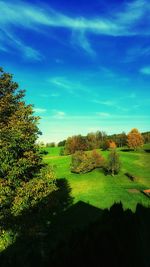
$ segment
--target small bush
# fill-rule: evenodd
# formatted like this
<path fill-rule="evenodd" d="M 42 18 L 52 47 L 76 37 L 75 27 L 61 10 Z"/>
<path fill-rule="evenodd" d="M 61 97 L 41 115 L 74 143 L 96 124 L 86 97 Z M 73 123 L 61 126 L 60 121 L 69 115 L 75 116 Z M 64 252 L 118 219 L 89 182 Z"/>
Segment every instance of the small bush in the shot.
<path fill-rule="evenodd" d="M 116 174 L 118 174 L 120 170 L 120 165 L 121 167 L 119 156 L 116 150 L 115 149 L 111 151 L 109 155 L 108 160 L 105 166 L 105 171 L 106 171 L 112 175 L 113 177 Z"/>
<path fill-rule="evenodd" d="M 78 173 L 86 173 L 92 171 L 93 169 L 102 167 L 104 163 L 104 160 L 102 156 L 95 150 L 94 150 L 90 153 L 89 154 L 82 151 L 78 151 L 76 152 L 72 155 L 71 172 Z"/>
<path fill-rule="evenodd" d="M 64 147 L 61 147 L 60 150 L 59 154 L 61 155 L 59 156 L 64 156 L 65 154 Z"/>
<path fill-rule="evenodd" d="M 45 150 L 41 150 L 40 153 L 42 155 L 47 155 L 48 153 L 49 152 Z"/>

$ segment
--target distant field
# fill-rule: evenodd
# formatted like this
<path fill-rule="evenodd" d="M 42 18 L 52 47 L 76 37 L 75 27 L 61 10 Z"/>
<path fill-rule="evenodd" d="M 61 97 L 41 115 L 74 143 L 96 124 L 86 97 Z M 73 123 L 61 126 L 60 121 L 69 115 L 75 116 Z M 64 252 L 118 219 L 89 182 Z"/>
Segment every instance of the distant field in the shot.
<path fill-rule="evenodd" d="M 39 150 L 48 152 L 48 156 L 57 156 L 61 153 L 60 152 L 61 147 L 44 147 Z"/>
<path fill-rule="evenodd" d="M 122 167 L 120 172 L 118 176 L 113 177 L 109 175 L 105 176 L 102 170 L 95 170 L 89 173 L 85 174 L 74 174 L 70 172 L 70 164 L 71 156 L 59 156 L 60 148 L 47 148 L 48 154 L 44 156 L 44 162 L 54 165 L 57 178 L 66 178 L 70 185 L 72 190 L 72 196 L 74 199 L 74 203 L 75 203 L 81 200 L 92 205 L 96 207 L 103 208 L 109 208 L 115 202 L 122 202 L 124 209 L 130 208 L 134 211 L 138 202 L 146 206 L 150 206 L 150 199 L 142 193 L 135 191 L 129 193 L 130 189 L 136 189 L 141 190 L 150 188 L 150 153 L 142 152 L 144 151 L 134 152 L 135 151 L 125 152 L 119 151 L 120 157 L 122 163 Z M 137 177 L 135 182 L 130 181 L 124 174 L 127 172 L 129 172 Z M 105 152 L 101 152 L 106 159 L 109 152 L 107 151 Z M 150 148 L 150 143 L 143 148 L 148 149 Z"/>

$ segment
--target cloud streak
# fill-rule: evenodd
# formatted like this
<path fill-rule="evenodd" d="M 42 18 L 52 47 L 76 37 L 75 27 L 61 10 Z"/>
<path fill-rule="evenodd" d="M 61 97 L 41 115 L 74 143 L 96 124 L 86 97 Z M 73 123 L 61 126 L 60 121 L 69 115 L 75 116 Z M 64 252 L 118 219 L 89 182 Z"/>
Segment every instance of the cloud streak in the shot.
<path fill-rule="evenodd" d="M 146 66 L 140 69 L 140 73 L 145 74 L 143 75 L 148 75 L 149 77 L 150 73 L 150 66 Z"/>
<path fill-rule="evenodd" d="M 56 110 L 51 111 L 53 112 L 53 116 L 52 117 L 57 120 L 58 118 L 58 120 L 61 119 L 65 119 L 66 117 L 66 113 L 64 111 Z"/>
<path fill-rule="evenodd" d="M 62 89 L 66 91 L 67 93 L 72 94 L 76 96 L 80 96 L 80 92 L 83 91 L 81 92 L 89 93 L 89 89 L 87 88 L 79 81 L 70 80 L 70 79 L 64 76 L 57 76 L 59 77 L 55 76 L 57 77 L 52 77 L 48 79 L 49 80 L 47 81 L 56 87 L 60 89 Z"/>
<path fill-rule="evenodd" d="M 34 112 L 39 113 L 41 114 L 46 112 L 48 110 L 41 108 L 34 108 L 34 110 L 33 108 Z"/>
<path fill-rule="evenodd" d="M 150 35 L 150 11 L 149 4 L 147 0 L 135 0 L 135 1 L 121 5 L 121 9 L 115 13 L 103 16 L 95 17 L 91 18 L 83 17 L 68 16 L 62 13 L 55 10 L 50 7 L 46 9 L 44 6 L 38 6 L 36 7 L 31 4 L 26 4 L 20 1 L 15 3 L 0 1 L 0 26 L 1 30 L 9 31 L 13 35 L 13 28 L 19 28 L 28 29 L 42 32 L 44 26 L 48 27 L 52 27 L 67 28 L 71 33 L 71 43 L 76 44 L 81 47 L 89 54 L 93 56 L 95 53 L 91 46 L 90 42 L 88 38 L 88 34 L 90 33 L 98 35 L 121 36 Z M 24 46 L 26 56 L 38 60 L 41 58 L 37 51 L 29 47 L 22 43 L 22 47 Z M 142 24 L 145 17 L 148 19 L 146 21 L 147 25 L 143 32 L 143 27 L 140 27 Z M 18 39 L 16 46 L 20 47 L 20 40 Z"/>

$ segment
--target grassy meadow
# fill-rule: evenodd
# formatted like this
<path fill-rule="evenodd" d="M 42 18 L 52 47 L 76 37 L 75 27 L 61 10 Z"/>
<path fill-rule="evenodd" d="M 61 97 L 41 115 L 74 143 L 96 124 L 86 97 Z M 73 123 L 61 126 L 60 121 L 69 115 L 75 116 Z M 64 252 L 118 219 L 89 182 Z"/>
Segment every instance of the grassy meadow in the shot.
<path fill-rule="evenodd" d="M 39 206 L 40 213 L 33 211 L 22 215 L 16 225 L 12 225 L 12 229 L 10 228 L 4 230 L 0 238 L 0 252 L 4 252 L 4 263 L 6 260 L 6 267 L 9 260 L 8 255 L 12 261 L 12 257 L 14 251 L 18 251 L 18 261 L 20 265 L 23 259 L 29 261 L 32 256 L 28 255 L 30 248 L 28 241 L 32 246 L 32 250 L 35 251 L 35 256 L 40 255 L 42 245 L 41 241 L 42 239 L 45 245 L 44 251 L 45 255 L 49 255 L 49 248 L 53 249 L 59 244 L 60 240 L 68 240 L 73 231 L 85 230 L 93 222 L 105 218 L 106 222 L 101 224 L 102 229 L 107 223 L 111 234 L 115 231 L 109 223 L 105 214 L 109 214 L 110 220 L 114 221 L 114 215 L 111 215 L 111 208 L 114 203 L 122 203 L 123 210 L 131 209 L 131 213 L 124 213 L 125 218 L 120 227 L 124 229 L 124 225 L 128 217 L 132 212 L 136 214 L 136 210 L 137 204 L 141 204 L 144 207 L 150 207 L 150 199 L 140 191 L 142 190 L 150 188 L 150 153 L 141 150 L 136 152 L 132 151 L 117 149 L 120 156 L 121 164 L 121 170 L 118 175 L 113 176 L 109 175 L 105 175 L 102 169 L 97 169 L 85 174 L 75 174 L 70 171 L 71 156 L 59 156 L 61 147 L 47 148 L 42 148 L 43 151 L 47 151 L 47 153 L 42 154 L 43 162 L 53 166 L 55 172 L 56 178 L 59 182 L 63 181 L 63 187 L 61 184 L 55 199 L 57 202 L 57 197 L 60 198 L 60 208 L 58 202 L 58 208 L 56 212 L 51 213 L 48 206 Z M 125 174 L 127 171 L 136 177 L 135 181 L 131 181 Z M 109 151 L 103 151 L 97 150 L 106 158 L 108 157 Z M 144 147 L 145 151 L 150 149 L 150 144 Z M 68 248 L 66 245 L 66 251 L 63 253 L 68 253 Z M 149 222 L 144 218 L 144 223 Z M 115 226 L 118 230 L 117 222 Z M 143 236 L 143 227 L 141 232 Z"/>
<path fill-rule="evenodd" d="M 91 172 L 84 174 L 79 174 L 71 173 L 70 170 L 71 156 L 59 156 L 60 147 L 55 147 L 53 148 L 48 148 L 44 149 L 49 153 L 43 156 L 44 162 L 53 165 L 54 167 L 57 179 L 66 178 L 71 188 L 71 195 L 75 203 L 79 201 L 83 201 L 101 209 L 109 208 L 115 203 L 122 202 L 124 209 L 130 209 L 135 212 L 136 207 L 138 202 L 139 203 L 145 206 L 149 206 L 150 202 L 149 198 L 139 191 L 150 188 L 150 153 L 148 153 L 143 150 L 135 152 L 133 151 L 122 151 L 119 148 L 118 151 L 120 156 L 121 164 L 121 170 L 118 175 L 113 176 L 109 175 L 105 176 L 101 169 L 97 169 Z M 127 171 L 136 177 L 135 181 L 131 181 L 125 174 Z M 107 158 L 109 151 L 101 151 L 99 150 L 102 155 Z M 148 143 L 144 148 L 149 150 L 150 146 Z"/>

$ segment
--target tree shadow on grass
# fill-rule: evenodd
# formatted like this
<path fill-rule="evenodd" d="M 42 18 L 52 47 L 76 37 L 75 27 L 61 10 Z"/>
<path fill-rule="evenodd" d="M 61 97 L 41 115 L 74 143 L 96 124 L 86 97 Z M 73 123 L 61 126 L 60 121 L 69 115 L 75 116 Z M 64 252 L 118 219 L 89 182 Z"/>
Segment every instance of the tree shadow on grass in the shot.
<path fill-rule="evenodd" d="M 149 267 L 150 265 L 150 259 L 149 257 L 150 249 L 149 245 L 150 235 L 149 225 L 150 221 L 150 210 L 139 205 L 138 205 L 135 213 L 129 210 L 124 211 L 121 203 L 119 204 L 114 204 L 109 210 L 105 209 L 105 210 L 98 209 L 90 205 L 83 202 L 78 202 L 67 211 L 67 215 L 70 215 L 73 219 L 74 212 L 78 218 L 82 213 L 82 215 L 80 219 L 83 227 L 73 228 L 70 237 L 60 242 L 53 252 L 53 256 L 49 262 L 53 267 L 58 266 L 109 266 L 138 267 L 136 266 Z M 90 222 L 89 217 L 94 219 Z"/>
<path fill-rule="evenodd" d="M 150 153 L 150 149 L 145 149 L 143 150 L 147 153 Z"/>
<path fill-rule="evenodd" d="M 40 153 L 42 155 L 48 155 L 49 153 L 49 152 L 45 150 L 41 150 Z"/>
<path fill-rule="evenodd" d="M 14 222 L 18 228 L 19 235 L 15 243 L 3 251 L 0 258 L 1 263 L 0 267 L 13 266 L 21 267 L 41 266 L 45 267 L 80 266 L 91 266 L 132 267 L 136 266 L 149 267 L 150 260 L 149 255 L 150 250 L 149 248 L 150 232 L 149 228 L 150 222 L 150 209 L 138 205 L 135 214 L 128 210 L 124 211 L 121 203 L 113 205 L 110 209 L 101 210 L 81 201 L 73 204 L 73 200 L 70 194 L 71 190 L 66 179 L 59 179 L 57 183 L 59 190 L 51 196 L 54 203 L 45 207 L 41 202 L 35 209 L 28 212 L 17 218 Z"/>
<path fill-rule="evenodd" d="M 120 151 L 125 152 L 133 152 L 134 150 L 135 149 L 131 149 L 127 148 L 128 149 L 120 149 Z"/>

